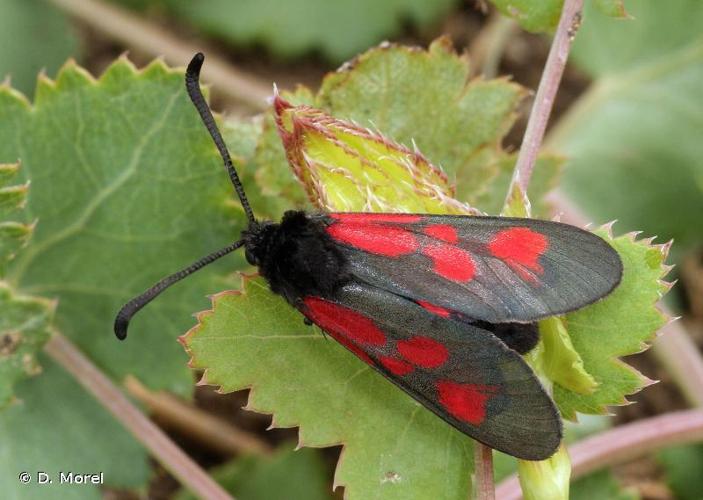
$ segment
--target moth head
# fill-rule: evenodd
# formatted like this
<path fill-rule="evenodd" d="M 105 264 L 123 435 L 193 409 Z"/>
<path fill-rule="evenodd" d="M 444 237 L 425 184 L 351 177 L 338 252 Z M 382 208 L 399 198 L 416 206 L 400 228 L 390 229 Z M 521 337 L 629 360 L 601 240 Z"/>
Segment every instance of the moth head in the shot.
<path fill-rule="evenodd" d="M 263 261 L 270 245 L 271 239 L 278 225 L 270 221 L 257 221 L 250 224 L 248 228 L 242 232 L 242 238 L 244 242 L 245 250 L 245 258 L 250 265 L 259 267 Z"/>

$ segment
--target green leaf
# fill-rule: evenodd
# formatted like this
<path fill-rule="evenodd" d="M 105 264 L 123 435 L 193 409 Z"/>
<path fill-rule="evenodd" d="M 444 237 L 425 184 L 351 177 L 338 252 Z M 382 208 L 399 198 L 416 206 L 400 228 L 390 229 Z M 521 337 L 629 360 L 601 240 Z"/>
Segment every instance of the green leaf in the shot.
<path fill-rule="evenodd" d="M 413 141 L 424 155 L 450 175 L 461 175 L 465 171 L 486 166 L 473 164 L 474 160 L 487 150 L 498 155 L 502 138 L 512 126 L 517 116 L 517 107 L 526 95 L 525 89 L 503 78 L 491 80 L 471 79 L 471 70 L 468 59 L 456 54 L 447 38 L 440 38 L 431 44 L 427 51 L 403 46 L 383 45 L 361 55 L 342 70 L 328 75 L 322 83 L 315 105 L 336 118 L 354 121 L 362 126 L 381 131 L 387 137 L 401 144 L 412 147 Z M 482 179 L 481 172 L 470 172 Z"/>
<path fill-rule="evenodd" d="M 699 444 L 679 446 L 671 448 L 664 449 L 657 454 L 657 460 L 664 469 L 666 481 L 677 499 L 680 500 L 698 500 L 703 497 L 703 481 L 697 471 L 703 470 L 703 445 Z"/>
<path fill-rule="evenodd" d="M 675 238 L 677 253 L 699 246 L 703 240 L 703 178 L 703 143 L 700 139 L 703 111 L 700 83 L 703 79 L 703 41 L 696 30 L 703 20 L 703 3 L 696 1 L 668 2 L 644 1 L 628 3 L 634 21 L 614 21 L 595 14 L 586 21 L 579 36 L 580 62 L 591 61 L 592 66 L 584 66 L 601 77 L 579 100 L 554 128 L 549 140 L 550 147 L 566 154 L 570 158 L 563 180 L 563 191 L 599 224 L 617 217 L 623 230 L 642 230 L 666 240 Z"/>
<path fill-rule="evenodd" d="M 28 188 L 27 184 L 22 185 L 6 186 L 0 185 L 0 217 L 4 218 L 8 215 L 20 209 L 24 204 L 26 200 Z M 0 165 L 0 168 L 8 166 L 6 165 Z"/>
<path fill-rule="evenodd" d="M 39 374 L 41 370 L 35 356 L 49 337 L 49 325 L 54 309 L 54 304 L 34 297 L 20 296 L 4 281 L 0 280 L 0 411 L 16 400 L 12 390 L 18 381 Z M 19 164 L 0 164 L 0 278 L 4 275 L 6 265 L 24 245 L 32 233 L 33 225 L 7 219 L 26 216 L 21 212 L 25 205 L 29 184 L 12 185 L 19 171 Z"/>
<path fill-rule="evenodd" d="M 71 62 L 60 71 L 56 83 L 41 77 L 33 105 L 8 87 L 0 87 L 0 162 L 21 159 L 20 179 L 31 179 L 31 193 L 25 210 L 27 221 L 39 220 L 30 245 L 8 267 L 8 282 L 20 292 L 58 300 L 56 327 L 117 380 L 131 373 L 151 387 L 166 389 L 186 396 L 191 393 L 192 377 L 175 338 L 189 327 L 191 310 L 205 303 L 204 295 L 231 286 L 226 274 L 243 263 L 240 255 L 223 260 L 193 276 L 185 286 L 175 287 L 134 320 L 131 340 L 119 344 L 111 333 L 115 313 L 123 303 L 158 280 L 236 238 L 245 218 L 240 206 L 232 203 L 232 189 L 216 150 L 184 91 L 182 71 L 170 70 L 157 61 L 138 73 L 125 58 L 118 60 L 97 81 Z"/>
<path fill-rule="evenodd" d="M 234 2 L 223 0 L 201 0 L 196 3 L 186 0 L 162 0 L 163 4 L 175 15 L 228 42 L 240 45 L 263 44 L 273 52 L 284 57 L 299 56 L 316 50 L 332 61 L 340 62 L 401 31 L 404 24 L 409 22 L 420 27 L 435 24 L 457 4 L 457 0 L 437 0 L 430 2 L 422 0 L 385 0 L 381 2 L 373 0 L 289 0 L 282 2 L 275 0 L 241 0 Z"/>
<path fill-rule="evenodd" d="M 68 375 L 47 357 L 41 357 L 42 376 L 21 382 L 16 390 L 19 402 L 0 413 L 0 483 L 3 489 L 3 498 L 29 500 L 79 500 L 104 498 L 99 486 L 87 484 L 76 485 L 60 484 L 59 472 L 92 473 L 104 472 L 104 485 L 113 488 L 135 488 L 145 484 L 149 476 L 149 468 L 145 451 L 107 412 Z M 53 484 L 37 485 L 37 475 L 39 471 L 47 473 Z M 32 480 L 30 484 L 22 484 L 18 479 L 20 472 L 30 472 Z"/>
<path fill-rule="evenodd" d="M 457 188 L 457 198 L 461 199 L 489 214 L 497 214 L 501 213 L 512 177 L 517 155 L 517 153 L 499 157 L 495 162 L 496 167 L 487 178 L 486 182 L 472 183 L 470 179 L 460 179 Z M 544 198 L 548 192 L 557 187 L 562 167 L 565 161 L 562 157 L 548 153 L 539 156 L 536 162 L 527 195 L 531 203 L 531 213 L 533 217 L 542 218 L 548 218 L 551 212 L 551 208 Z M 478 190 L 475 184 L 482 186 Z"/>
<path fill-rule="evenodd" d="M 525 29 L 532 32 L 550 32 L 554 31 L 558 23 L 563 3 L 563 0 L 491 0 L 498 10 L 505 15 L 514 19 Z"/>
<path fill-rule="evenodd" d="M 626 9 L 624 4 L 624 0 L 595 0 L 594 3 L 600 12 L 608 16 L 618 19 L 629 19 L 630 17 Z"/>
<path fill-rule="evenodd" d="M 532 32 L 541 32 L 546 33 L 553 32 L 558 25 L 563 5 L 563 0 L 489 0 L 496 6 L 500 12 L 516 21 L 525 29 Z M 591 11 L 598 9 L 600 13 L 617 19 L 629 19 L 628 11 L 625 10 L 624 0 L 594 0 L 585 2 L 585 9 Z"/>
<path fill-rule="evenodd" d="M 700 471 L 703 470 L 703 445 L 699 444 L 674 447 L 663 450 L 658 454 L 657 458 L 664 469 L 666 481 L 678 500 L 698 500 L 703 498 L 703 478 L 701 478 Z"/>
<path fill-rule="evenodd" d="M 16 163 L 0 164 L 0 277 L 4 276 L 6 265 L 28 241 L 34 229 L 33 224 L 26 224 L 13 219 L 27 217 L 19 213 L 25 207 L 29 184 L 13 184 L 18 173 L 20 165 Z"/>
<path fill-rule="evenodd" d="M 653 340 L 655 332 L 665 323 L 665 318 L 654 305 L 671 286 L 661 281 L 669 269 L 664 264 L 670 245 L 652 245 L 650 240 L 635 241 L 633 234 L 612 238 L 608 229 L 595 232 L 605 238 L 618 252 L 625 266 L 621 284 L 608 296 L 599 302 L 566 315 L 564 321 L 574 348 L 581 358 L 586 372 L 594 378 L 598 385 L 592 393 L 586 394 L 567 389 L 556 382 L 553 387 L 553 397 L 563 417 L 574 420 L 577 412 L 594 414 L 605 413 L 607 405 L 626 404 L 625 396 L 638 391 L 650 383 L 648 379 L 616 358 L 642 351 Z"/>
<path fill-rule="evenodd" d="M 623 0 L 600 0 L 596 2 L 585 2 L 582 26 L 574 43 L 572 59 L 576 64 L 594 76 L 605 76 L 624 73 L 635 67 L 655 61 L 694 43 L 700 38 L 700 27 L 703 22 L 703 4 L 697 0 L 679 0 L 675 2 L 661 2 L 657 0 L 627 0 L 627 19 L 609 18 L 601 13 L 603 8 L 619 11 Z M 611 4 L 611 8 L 604 5 Z"/>
<path fill-rule="evenodd" d="M 246 187 L 247 198 L 258 217 L 273 219 L 279 219 L 284 210 L 291 208 L 291 202 L 282 192 L 276 192 L 275 188 L 268 190 L 263 189 L 263 186 L 272 186 L 276 183 L 265 177 L 264 171 L 269 162 L 259 157 L 259 146 L 262 134 L 262 116 L 257 116 L 248 121 L 238 120 L 229 120 L 221 123 L 221 131 L 228 147 L 233 155 L 233 160 L 237 168 L 240 179 Z M 229 208 L 238 211 L 242 210 L 239 200 L 232 197 L 226 201 Z M 287 174 L 286 181 L 289 187 L 293 178 L 288 168 L 285 173 Z"/>
<path fill-rule="evenodd" d="M 243 456 L 210 471 L 212 476 L 239 500 L 331 500 L 332 496 L 328 485 L 326 467 L 318 450 L 308 449 L 295 450 L 289 445 L 282 445 L 272 457 Z M 176 500 L 188 500 L 196 498 L 186 490 L 176 496 Z"/>
<path fill-rule="evenodd" d="M 564 388 L 580 394 L 591 394 L 598 385 L 594 379 L 584 368 L 582 359 L 574 348 L 562 319 L 558 317 L 550 317 L 539 322 L 540 338 L 539 355 L 541 370 L 550 380 Z"/>
<path fill-rule="evenodd" d="M 571 500 L 588 500 L 596 498 L 606 500 L 637 500 L 641 497 L 634 491 L 624 489 L 619 485 L 612 473 L 608 470 L 604 470 L 587 476 L 577 480 L 571 485 Z"/>
<path fill-rule="evenodd" d="M 11 78 L 14 86 L 27 93 L 34 88 L 38 71 L 45 70 L 52 73 L 70 56 L 76 54 L 78 47 L 78 39 L 73 30 L 67 17 L 58 9 L 49 3 L 39 0 L 0 0 L 0 31 L 3 41 L 0 45 L 0 82 L 8 74 Z"/>
<path fill-rule="evenodd" d="M 226 292 L 213 297 L 213 310 L 198 314 L 199 324 L 185 336 L 184 341 L 192 357 L 191 366 L 205 370 L 204 382 L 220 386 L 226 392 L 251 387 L 248 408 L 260 412 L 274 414 L 273 424 L 278 427 L 300 426 L 299 441 L 302 446 L 330 446 L 343 443 L 344 449 L 335 477 L 335 485 L 344 485 L 347 498 L 465 498 L 470 490 L 470 475 L 472 464 L 472 443 L 470 439 L 446 424 L 383 378 L 337 343 L 326 339 L 317 328 L 305 326 L 301 315 L 278 296 L 272 294 L 262 279 L 245 279 L 243 292 Z"/>
<path fill-rule="evenodd" d="M 501 140 L 514 123 L 519 105 L 527 93 L 523 88 L 504 79 L 489 80 L 471 79 L 471 69 L 467 58 L 456 55 L 447 39 L 441 38 L 433 43 L 427 51 L 402 46 L 386 45 L 370 50 L 356 58 L 353 63 L 325 78 L 316 97 L 305 89 L 298 89 L 295 94 L 284 94 L 285 98 L 295 104 L 309 104 L 339 119 L 353 120 L 361 126 L 380 131 L 389 139 L 411 148 L 414 143 L 430 162 L 442 168 L 457 183 L 458 199 L 489 213 L 499 213 L 510 179 L 515 157 L 504 153 L 500 147 Z M 290 171 L 272 115 L 267 114 L 254 163 L 261 190 L 280 200 L 282 207 L 304 206 L 306 196 L 298 184 L 292 184 Z M 546 155 L 540 159 L 530 191 L 540 213 L 545 213 L 546 207 L 542 201 L 543 194 L 555 185 L 561 163 L 558 157 Z"/>
<path fill-rule="evenodd" d="M 384 212 L 472 214 L 477 212 L 454 199 L 454 190 L 444 173 L 432 164 L 419 152 L 410 150 L 378 134 L 347 121 L 338 120 L 317 109 L 306 106 L 294 106 L 277 95 L 274 104 L 279 131 L 291 166 L 314 204 L 326 211 L 339 212 L 359 211 Z"/>
<path fill-rule="evenodd" d="M 0 410 L 4 409 L 8 404 L 14 401 L 13 388 L 18 381 L 40 373 L 41 369 L 36 361 L 36 355 L 50 336 L 48 329 L 53 310 L 53 305 L 47 301 L 31 297 L 17 296 L 7 284 L 0 280 Z"/>

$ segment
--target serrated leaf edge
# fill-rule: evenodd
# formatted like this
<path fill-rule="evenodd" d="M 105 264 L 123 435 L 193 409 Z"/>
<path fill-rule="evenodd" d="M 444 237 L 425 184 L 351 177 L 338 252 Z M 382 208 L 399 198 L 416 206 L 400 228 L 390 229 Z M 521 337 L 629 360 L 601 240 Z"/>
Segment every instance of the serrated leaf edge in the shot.
<path fill-rule="evenodd" d="M 333 483 L 333 491 L 340 486 L 347 485 L 338 481 L 337 477 L 343 463 L 347 446 L 345 442 L 339 441 L 311 444 L 304 443 L 301 437 L 301 422 L 296 422 L 285 426 L 279 425 L 276 419 L 276 411 L 262 410 L 251 404 L 258 387 L 255 384 L 224 390 L 221 383 L 211 378 L 208 368 L 197 366 L 195 357 L 188 345 L 189 339 L 193 337 L 203 325 L 203 319 L 215 313 L 218 300 L 224 297 L 246 295 L 246 284 L 256 278 L 261 276 L 257 273 L 249 273 L 239 272 L 242 281 L 239 290 L 227 290 L 210 295 L 211 308 L 198 312 L 195 316 L 198 323 L 177 339 L 183 346 L 190 358 L 188 364 L 191 369 L 204 369 L 201 378 L 196 382 L 196 386 L 203 386 L 207 385 L 217 387 L 216 392 L 222 394 L 243 390 L 249 390 L 246 404 L 243 409 L 261 414 L 270 415 L 271 423 L 266 430 L 277 428 L 298 428 L 296 450 L 304 447 L 319 448 L 324 448 L 338 446 L 342 447 L 336 466 Z"/>
<path fill-rule="evenodd" d="M 648 377 L 635 368 L 620 359 L 620 356 L 638 354 L 649 349 L 663 327 L 670 322 L 674 320 L 657 305 L 663 294 L 660 290 L 659 297 L 652 305 L 661 318 L 663 323 L 658 329 L 650 333 L 649 337 L 640 343 L 639 350 L 631 352 L 617 353 L 609 359 L 609 362 L 630 372 L 638 378 L 640 386 L 630 393 L 622 395 L 622 399 L 615 402 L 599 405 L 599 412 L 594 414 L 613 415 L 607 408 L 613 406 L 625 406 L 635 403 L 627 398 L 646 388 L 659 382 Z M 598 230 L 605 231 L 609 243 L 617 239 L 622 238 L 627 240 L 634 244 L 658 250 L 662 254 L 661 274 L 657 281 L 660 285 L 667 282 L 661 280 L 666 276 L 674 266 L 663 264 L 669 253 L 673 240 L 662 244 L 651 244 L 655 237 L 636 239 L 643 231 L 634 231 L 615 237 L 613 233 L 613 226 L 618 221 L 614 220 L 600 226 Z"/>
<path fill-rule="evenodd" d="M 62 85 L 71 77 L 79 77 L 83 86 L 98 86 L 102 84 L 120 69 L 126 69 L 131 74 L 137 77 L 143 77 L 152 72 L 160 73 L 168 75 L 177 75 L 182 76 L 184 71 L 183 67 L 169 67 L 161 57 L 157 57 L 140 69 L 128 59 L 127 53 L 123 53 L 106 68 L 97 78 L 86 69 L 79 65 L 73 58 L 69 58 L 59 69 L 55 77 L 51 79 L 43 70 L 38 74 L 34 100 L 30 101 L 26 95 L 11 86 L 11 82 L 7 79 L 0 84 L 0 92 L 6 93 L 31 110 L 35 109 L 42 99 L 54 92 L 61 90 Z"/>

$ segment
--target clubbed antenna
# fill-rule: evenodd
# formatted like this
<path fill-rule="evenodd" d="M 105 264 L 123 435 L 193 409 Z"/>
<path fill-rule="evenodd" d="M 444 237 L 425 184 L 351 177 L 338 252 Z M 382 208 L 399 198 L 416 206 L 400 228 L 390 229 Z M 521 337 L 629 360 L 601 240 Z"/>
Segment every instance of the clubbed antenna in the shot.
<path fill-rule="evenodd" d="M 204 55 L 201 53 L 197 53 L 190 62 L 187 68 L 185 80 L 186 87 L 189 97 L 198 111 L 204 124 L 211 136 L 224 162 L 225 167 L 250 223 L 255 223 L 255 218 L 244 191 L 242 184 L 234 167 L 231 158 L 210 110 L 201 92 L 199 82 L 200 71 L 204 60 Z"/>

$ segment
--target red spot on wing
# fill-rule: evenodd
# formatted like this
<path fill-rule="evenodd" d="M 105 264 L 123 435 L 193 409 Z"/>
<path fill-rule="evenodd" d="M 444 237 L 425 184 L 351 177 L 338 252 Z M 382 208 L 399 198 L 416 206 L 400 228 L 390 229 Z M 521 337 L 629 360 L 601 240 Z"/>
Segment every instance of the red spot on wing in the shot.
<path fill-rule="evenodd" d="M 380 364 L 393 374 L 401 376 L 406 375 L 414 370 L 414 367 L 410 364 L 402 360 L 395 358 L 384 356 L 380 356 L 378 359 Z"/>
<path fill-rule="evenodd" d="M 402 357 L 414 364 L 423 368 L 436 368 L 444 364 L 448 357 L 448 350 L 444 345 L 430 338 L 421 336 L 414 336 L 409 339 L 403 340 L 397 342 L 397 348 Z"/>
<path fill-rule="evenodd" d="M 473 279 L 475 272 L 475 265 L 470 254 L 464 250 L 455 246 L 444 243 L 432 243 L 423 248 L 423 253 L 432 259 L 434 272 L 443 277 L 453 281 L 462 282 L 467 282 Z"/>
<path fill-rule="evenodd" d="M 475 425 L 479 425 L 484 421 L 486 414 L 486 403 L 498 390 L 498 386 L 493 385 L 471 384 L 462 384 L 447 380 L 443 380 L 436 383 L 439 396 L 439 402 L 447 411 L 451 415 L 457 419 Z"/>
<path fill-rule="evenodd" d="M 342 343 L 341 338 L 347 339 L 356 344 L 376 346 L 383 346 L 386 342 L 386 336 L 369 318 L 351 309 L 317 297 L 309 297 L 304 299 L 309 319 Z"/>
<path fill-rule="evenodd" d="M 414 234 L 402 228 L 378 224 L 366 224 L 356 223 L 352 224 L 342 223 L 335 223 L 327 227 L 328 234 L 336 240 L 367 252 L 392 257 L 398 256 L 415 252 L 420 247 Z"/>
<path fill-rule="evenodd" d="M 538 261 L 548 248 L 548 240 L 546 236 L 527 227 L 516 227 L 503 230 L 497 233 L 488 244 L 488 248 L 491 254 L 505 262 L 524 279 L 534 282 L 534 277 L 527 270 L 539 274 L 543 274 L 543 269 Z"/>
<path fill-rule="evenodd" d="M 428 302 L 419 300 L 416 302 L 422 307 L 428 311 L 439 316 L 446 318 L 451 315 L 451 311 L 444 308 Z"/>
<path fill-rule="evenodd" d="M 423 218 L 420 215 L 408 214 L 374 213 L 333 213 L 329 214 L 331 218 L 347 222 L 358 223 L 413 223 L 418 222 Z"/>
<path fill-rule="evenodd" d="M 336 334 L 331 332 L 327 332 L 341 344 L 349 349 L 353 353 L 363 361 L 370 365 L 374 365 L 373 361 L 365 351 L 359 346 L 347 338 Z"/>
<path fill-rule="evenodd" d="M 426 226 L 424 229 L 425 234 L 437 239 L 444 241 L 448 243 L 457 243 L 458 239 L 458 236 L 455 228 L 450 225 L 446 224 L 437 224 Z"/>

